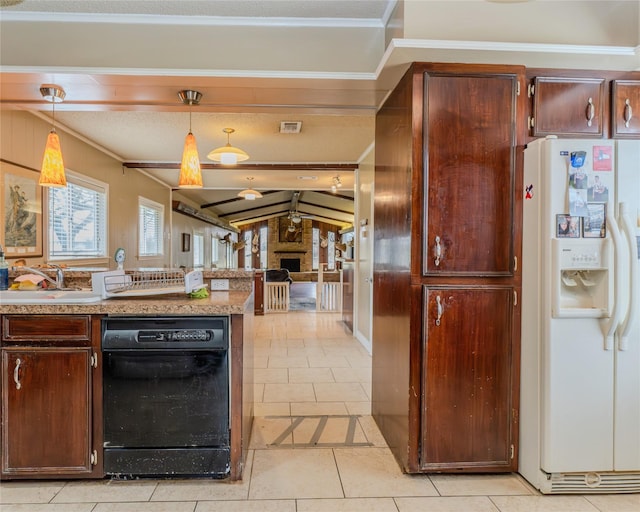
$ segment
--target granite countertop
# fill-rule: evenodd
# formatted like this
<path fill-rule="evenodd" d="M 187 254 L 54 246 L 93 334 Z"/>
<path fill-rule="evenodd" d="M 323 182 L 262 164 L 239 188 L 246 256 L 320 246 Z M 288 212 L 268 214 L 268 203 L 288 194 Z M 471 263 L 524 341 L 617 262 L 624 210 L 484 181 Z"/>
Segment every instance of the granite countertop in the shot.
<path fill-rule="evenodd" d="M 81 304 L 32 304 L 0 305 L 0 314 L 94 314 L 117 315 L 211 315 L 245 314 L 249 310 L 253 311 L 252 306 L 252 291 L 222 291 L 210 292 L 209 298 L 199 299 L 192 299 L 183 294 L 178 294 L 123 298 L 112 298 L 93 303 Z"/>

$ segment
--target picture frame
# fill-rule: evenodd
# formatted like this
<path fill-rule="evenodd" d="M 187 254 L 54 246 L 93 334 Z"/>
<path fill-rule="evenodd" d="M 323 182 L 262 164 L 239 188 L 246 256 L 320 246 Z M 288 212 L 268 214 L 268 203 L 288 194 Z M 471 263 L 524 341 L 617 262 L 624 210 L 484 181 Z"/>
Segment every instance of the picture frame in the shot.
<path fill-rule="evenodd" d="M 181 248 L 182 252 L 190 252 L 191 248 L 191 235 L 188 233 L 182 233 L 182 241 L 181 239 L 182 244 Z"/>
<path fill-rule="evenodd" d="M 286 217 L 279 217 L 279 243 L 287 243 L 291 242 L 296 243 L 302 243 L 303 239 L 302 234 L 302 224 L 296 224 L 291 221 Z M 293 230 L 289 229 L 293 226 Z"/>
<path fill-rule="evenodd" d="M 606 203 L 588 203 L 587 207 L 589 211 L 589 215 L 582 218 L 582 232 L 584 238 L 606 238 Z"/>
<path fill-rule="evenodd" d="M 39 175 L 37 171 L 5 162 L 0 162 L 0 224 L 3 228 L 0 232 L 0 244 L 4 247 L 5 259 L 43 257 L 43 223 L 42 219 L 43 191 L 38 183 Z"/>
<path fill-rule="evenodd" d="M 556 234 L 557 238 L 580 238 L 581 232 L 581 225 L 580 218 L 569 214 L 558 214 L 556 217 Z"/>

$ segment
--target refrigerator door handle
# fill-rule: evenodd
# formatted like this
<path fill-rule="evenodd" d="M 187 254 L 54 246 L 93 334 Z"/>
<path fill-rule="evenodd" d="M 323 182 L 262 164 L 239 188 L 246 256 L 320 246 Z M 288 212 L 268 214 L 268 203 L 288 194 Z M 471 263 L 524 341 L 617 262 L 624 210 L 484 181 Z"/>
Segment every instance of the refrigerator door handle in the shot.
<path fill-rule="evenodd" d="M 621 203 L 619 208 L 622 231 L 627 239 L 629 247 L 630 266 L 629 264 L 630 276 L 629 299 L 628 308 L 625 319 L 621 326 L 621 333 L 618 346 L 619 350 L 628 350 L 629 336 L 637 321 L 637 314 L 639 306 L 638 301 L 638 288 L 637 284 L 638 268 L 638 251 L 633 229 L 632 228 L 633 224 L 626 203 Z"/>
<path fill-rule="evenodd" d="M 621 290 L 622 266 L 622 252 L 621 254 L 622 241 L 620 231 L 615 217 L 611 215 L 608 220 L 608 226 L 611 234 L 614 247 L 614 264 L 613 268 L 614 276 L 614 290 L 613 297 L 609 297 L 613 303 L 611 317 L 605 337 L 604 350 L 613 350 L 614 346 L 614 335 L 621 321 L 621 313 L 619 305 L 619 301 L 616 296 Z M 610 266 L 610 272 L 612 267 Z"/>

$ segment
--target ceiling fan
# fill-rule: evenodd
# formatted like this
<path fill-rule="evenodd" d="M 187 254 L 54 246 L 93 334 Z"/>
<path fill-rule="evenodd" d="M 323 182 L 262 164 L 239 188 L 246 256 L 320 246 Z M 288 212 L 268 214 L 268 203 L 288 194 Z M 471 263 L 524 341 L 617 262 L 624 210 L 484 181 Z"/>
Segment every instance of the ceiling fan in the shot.
<path fill-rule="evenodd" d="M 291 210 L 289 213 L 288 218 L 292 223 L 299 224 L 302 220 L 303 219 L 312 219 L 315 217 L 312 215 L 299 213 L 297 210 Z"/>

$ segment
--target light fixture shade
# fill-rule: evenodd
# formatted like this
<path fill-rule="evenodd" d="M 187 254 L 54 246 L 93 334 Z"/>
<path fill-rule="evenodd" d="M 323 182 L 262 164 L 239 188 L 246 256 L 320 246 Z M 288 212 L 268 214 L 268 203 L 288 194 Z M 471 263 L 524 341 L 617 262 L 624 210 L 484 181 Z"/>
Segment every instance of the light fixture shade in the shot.
<path fill-rule="evenodd" d="M 226 165 L 234 165 L 238 163 L 249 159 L 249 155 L 241 149 L 231 146 L 228 142 L 225 146 L 214 149 L 208 154 L 208 158 Z"/>
<path fill-rule="evenodd" d="M 261 193 L 253 189 L 249 188 L 242 191 L 237 194 L 238 196 L 243 198 L 247 200 L 254 200 L 257 198 L 261 198 L 263 197 Z"/>
<path fill-rule="evenodd" d="M 203 185 L 201 169 L 195 137 L 190 131 L 185 139 L 184 147 L 178 183 L 178 187 L 183 188 L 202 188 Z"/>
<path fill-rule="evenodd" d="M 39 180 L 39 185 L 49 187 L 66 187 L 67 185 L 59 138 L 54 129 L 48 135 L 43 158 L 41 172 Z"/>
<path fill-rule="evenodd" d="M 227 165 L 234 165 L 238 163 L 249 159 L 249 155 L 241 149 L 234 147 L 230 144 L 230 134 L 236 131 L 232 128 L 224 128 L 222 132 L 227 134 L 227 143 L 225 146 L 217 148 L 212 151 L 206 156 L 211 160 Z"/>

